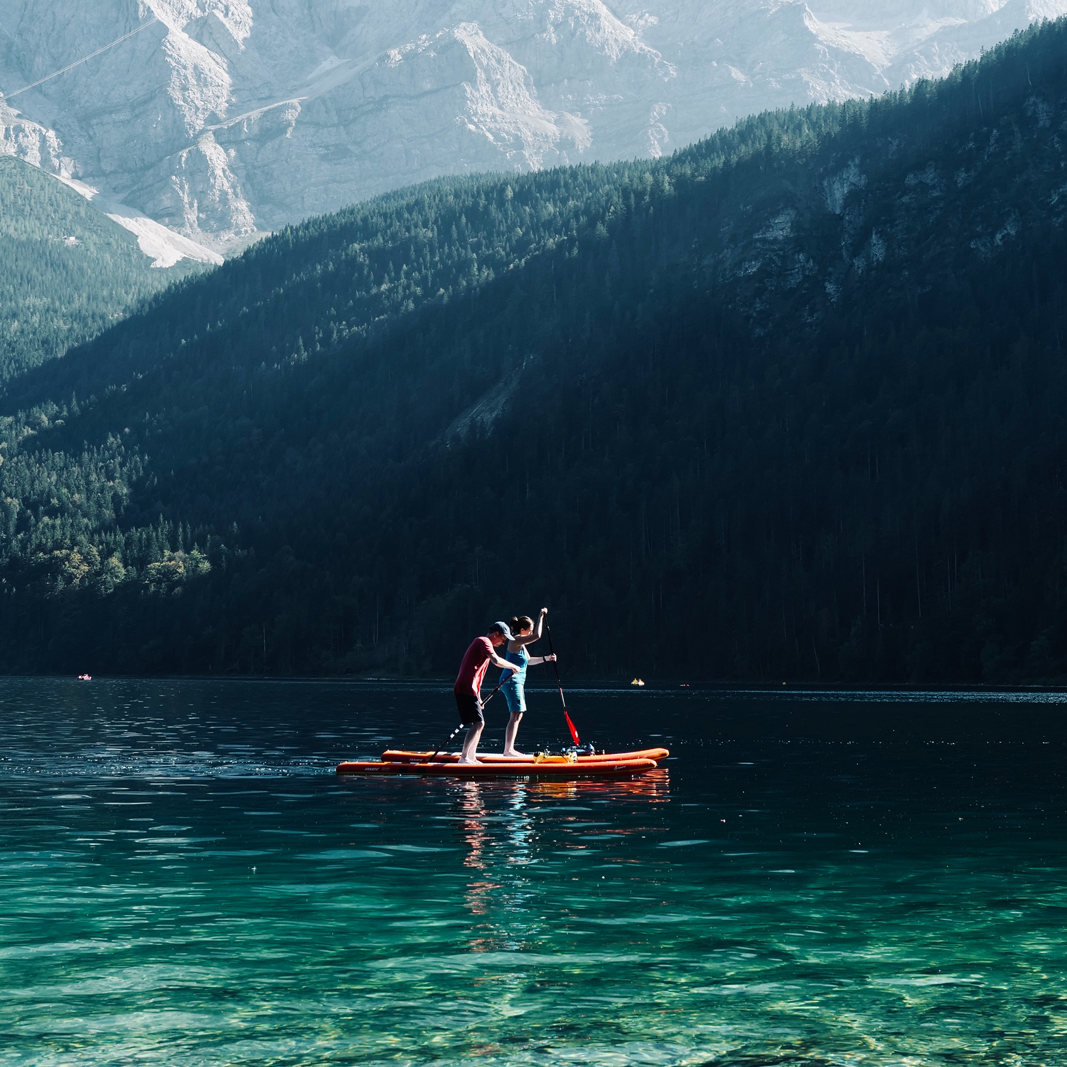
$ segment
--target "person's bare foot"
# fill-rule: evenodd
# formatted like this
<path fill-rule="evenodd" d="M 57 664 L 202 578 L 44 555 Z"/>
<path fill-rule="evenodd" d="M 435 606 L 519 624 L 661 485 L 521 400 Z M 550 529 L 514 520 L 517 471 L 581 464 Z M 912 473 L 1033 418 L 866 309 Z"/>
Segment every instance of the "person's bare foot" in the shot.
<path fill-rule="evenodd" d="M 502 754 L 507 757 L 526 759 L 532 758 L 526 754 L 521 753 L 513 749 L 509 750 L 505 749 Z"/>
<path fill-rule="evenodd" d="M 474 757 L 468 758 L 460 758 L 458 763 L 462 765 L 481 765 L 481 761 Z"/>

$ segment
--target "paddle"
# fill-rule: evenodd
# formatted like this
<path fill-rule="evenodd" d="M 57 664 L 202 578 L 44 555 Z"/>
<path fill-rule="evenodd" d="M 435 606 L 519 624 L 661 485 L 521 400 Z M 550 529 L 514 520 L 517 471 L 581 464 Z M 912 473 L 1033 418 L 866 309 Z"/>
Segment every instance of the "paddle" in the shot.
<path fill-rule="evenodd" d="M 566 704 L 556 660 L 553 658 L 552 663 L 563 708 L 563 713 L 570 733 L 576 747 L 580 744 L 578 733 L 569 715 Z M 555 655 L 551 637 L 551 631 L 550 627 L 546 625 L 546 629 L 550 652 L 553 656 Z"/>
<path fill-rule="evenodd" d="M 459 724 L 452 732 L 444 742 L 437 749 L 430 758 L 428 762 L 433 762 L 437 757 L 460 731 L 470 726 L 472 724 Z M 482 709 L 501 688 L 505 679 L 503 677 L 496 687 L 482 702 Z"/>
<path fill-rule="evenodd" d="M 449 744 L 458 733 L 465 728 L 466 724 L 460 724 L 450 733 L 448 737 L 438 748 L 429 759 L 428 762 L 433 762 L 437 757 Z"/>

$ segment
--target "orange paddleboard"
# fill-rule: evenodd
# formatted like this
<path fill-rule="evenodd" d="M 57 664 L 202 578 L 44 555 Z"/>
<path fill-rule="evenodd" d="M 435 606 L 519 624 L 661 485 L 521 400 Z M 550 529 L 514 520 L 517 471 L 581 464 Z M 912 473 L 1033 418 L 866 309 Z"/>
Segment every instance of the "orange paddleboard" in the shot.
<path fill-rule="evenodd" d="M 578 754 L 577 759 L 578 764 L 642 759 L 663 760 L 670 754 L 666 748 L 650 748 L 637 751 L 588 754 Z M 418 762 L 429 761 L 434 752 L 428 751 L 389 750 L 384 751 L 381 757 L 382 761 L 397 762 Z M 493 764 L 530 762 L 529 757 L 517 756 L 513 757 L 495 753 L 485 753 L 479 752 L 478 757 L 480 762 Z M 459 752 L 441 752 L 434 762 L 456 762 L 459 758 Z M 556 762 L 566 762 L 569 757 L 563 756 L 541 757 L 540 761 L 549 760 Z"/>
<path fill-rule="evenodd" d="M 484 762 L 476 764 L 461 764 L 455 761 L 348 761 L 340 763 L 336 768 L 337 774 L 364 775 L 412 775 L 470 778 L 528 777 L 562 779 L 632 776 L 644 773 L 657 767 L 656 761 L 651 759 L 569 761 L 564 758 L 548 758 L 538 762 L 528 761 Z"/>

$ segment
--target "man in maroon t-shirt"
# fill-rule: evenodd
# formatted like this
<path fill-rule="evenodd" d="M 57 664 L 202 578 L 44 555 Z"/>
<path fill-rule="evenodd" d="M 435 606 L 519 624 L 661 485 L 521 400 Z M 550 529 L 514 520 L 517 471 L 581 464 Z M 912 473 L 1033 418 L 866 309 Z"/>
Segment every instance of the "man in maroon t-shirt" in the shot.
<path fill-rule="evenodd" d="M 468 648 L 462 660 L 454 687 L 454 694 L 462 725 L 470 726 L 461 750 L 460 763 L 478 763 L 475 753 L 484 725 L 480 692 L 481 684 L 489 664 L 505 669 L 516 671 L 520 669 L 519 665 L 510 662 L 498 655 L 494 650 L 513 638 L 506 623 L 497 621 L 487 632 L 485 636 L 476 638 Z"/>

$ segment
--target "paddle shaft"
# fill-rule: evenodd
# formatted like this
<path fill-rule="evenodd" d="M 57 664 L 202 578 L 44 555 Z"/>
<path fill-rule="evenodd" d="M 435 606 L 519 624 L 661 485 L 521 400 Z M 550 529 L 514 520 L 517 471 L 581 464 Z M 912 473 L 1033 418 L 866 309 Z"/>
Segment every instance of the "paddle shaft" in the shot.
<path fill-rule="evenodd" d="M 552 663 L 557 682 L 557 685 L 567 726 L 576 746 L 580 744 L 578 733 L 572 721 L 567 708 L 557 664 L 554 658 Z M 550 627 L 546 625 L 546 631 L 549 645 L 550 653 L 555 656 L 551 635 L 551 631 Z"/>
<path fill-rule="evenodd" d="M 449 744 L 456 735 L 464 728 L 464 724 L 461 724 L 455 728 L 433 754 L 430 758 L 428 762 L 433 762 L 437 757 Z"/>

